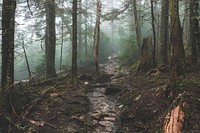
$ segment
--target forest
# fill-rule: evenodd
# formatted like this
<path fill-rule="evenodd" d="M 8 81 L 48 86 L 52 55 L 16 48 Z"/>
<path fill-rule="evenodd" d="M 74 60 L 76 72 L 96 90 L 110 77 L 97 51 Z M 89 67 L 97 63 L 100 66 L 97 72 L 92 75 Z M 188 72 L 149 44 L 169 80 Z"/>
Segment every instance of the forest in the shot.
<path fill-rule="evenodd" d="M 185 133 L 196 133 L 200 132 L 200 126 L 199 122 L 200 114 L 200 20 L 200 0 L 0 0 L 0 25 L 1 34 L 0 41 L 1 45 L 0 64 L 0 133 Z"/>

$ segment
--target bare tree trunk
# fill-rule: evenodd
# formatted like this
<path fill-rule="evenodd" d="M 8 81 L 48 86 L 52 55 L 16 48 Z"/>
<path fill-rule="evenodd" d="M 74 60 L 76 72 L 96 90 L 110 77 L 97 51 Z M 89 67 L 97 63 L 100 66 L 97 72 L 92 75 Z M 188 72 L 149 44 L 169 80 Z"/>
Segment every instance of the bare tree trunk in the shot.
<path fill-rule="evenodd" d="M 151 10 L 152 24 L 153 38 L 153 42 L 152 57 L 152 67 L 155 67 L 156 65 L 156 36 L 155 25 L 154 21 L 155 21 L 154 11 L 154 7 L 153 0 L 151 0 Z"/>
<path fill-rule="evenodd" d="M 28 72 L 29 76 L 29 79 L 32 77 L 30 68 L 28 58 L 26 52 L 24 41 L 24 38 L 22 36 L 22 47 L 23 49 L 26 62 Z"/>
<path fill-rule="evenodd" d="M 79 57 L 78 55 L 79 59 L 79 63 L 81 64 L 83 59 L 82 58 L 82 53 L 83 55 L 82 51 L 83 52 L 82 48 L 83 50 L 82 41 L 82 0 L 79 0 L 78 3 L 78 53 Z"/>
<path fill-rule="evenodd" d="M 2 75 L 1 84 L 3 88 L 10 85 L 14 83 L 14 37 L 15 21 L 15 17 L 16 1 L 14 0 L 3 0 L 2 18 Z"/>
<path fill-rule="evenodd" d="M 46 61 L 45 59 L 46 65 L 46 78 L 52 78 L 57 76 L 55 66 L 55 57 L 56 41 L 55 24 L 55 0 L 46 0 L 45 3 L 46 19 L 46 25 L 45 42 L 45 55 Z"/>
<path fill-rule="evenodd" d="M 85 3 L 86 8 L 85 21 L 85 37 L 84 35 L 85 41 L 85 52 L 86 64 L 88 61 L 88 46 L 87 48 L 88 42 L 86 41 L 88 41 L 87 37 L 88 33 L 87 34 L 88 28 L 88 23 L 87 25 L 88 17 L 88 9 L 87 11 L 88 5 L 88 1 L 86 0 Z"/>
<path fill-rule="evenodd" d="M 78 72 L 77 67 L 77 0 L 73 0 L 73 8 L 72 15 L 73 23 L 72 38 L 72 84 L 77 84 L 77 70 Z"/>
<path fill-rule="evenodd" d="M 94 53 L 93 52 L 94 56 L 94 60 L 96 71 L 96 73 L 99 73 L 99 52 L 100 38 L 100 22 L 101 8 L 101 1 L 99 0 L 97 0 L 97 16 L 96 21 L 95 32 L 96 32 L 94 37 L 95 37 Z"/>
<path fill-rule="evenodd" d="M 135 25 L 136 31 L 137 41 L 138 51 L 139 55 L 138 53 L 139 57 L 140 55 L 141 48 L 142 42 L 141 27 L 140 20 L 138 13 L 137 4 L 137 0 L 132 0 L 133 11 L 134 13 Z"/>
<path fill-rule="evenodd" d="M 12 115 L 12 110 L 10 106 L 11 105 L 7 103 L 8 99 L 7 91 L 11 86 L 14 82 L 14 41 L 15 23 L 15 19 L 16 1 L 14 0 L 3 0 L 2 15 L 2 75 L 1 84 L 2 88 L 0 92 L 0 115 L 1 121 L 0 119 L 2 126 L 1 124 L 2 129 L 0 129 L 0 132 L 5 133 L 7 133 L 8 132 L 9 124 L 8 120 L 7 120 L 3 117 Z"/>
<path fill-rule="evenodd" d="M 167 65 L 168 63 L 168 36 L 169 32 L 168 34 L 169 18 L 168 14 L 169 10 L 169 0 L 163 0 L 162 3 L 162 8 L 161 6 L 162 10 L 161 15 L 161 20 L 160 35 L 160 44 L 161 48 L 160 50 L 161 60 L 161 64 Z"/>
<path fill-rule="evenodd" d="M 200 41 L 199 36 L 199 31 L 198 26 L 199 28 L 198 12 L 198 7 L 199 5 L 198 0 L 191 0 L 190 3 L 189 8 L 190 14 L 189 18 L 190 28 L 190 34 L 189 38 L 191 47 L 191 55 L 192 59 L 191 60 L 193 64 L 196 64 L 197 62 L 197 57 L 198 55 L 197 48 L 200 44 L 199 45 Z"/>
<path fill-rule="evenodd" d="M 60 73 L 62 69 L 62 61 L 63 51 L 64 37 L 64 21 L 63 23 L 64 19 L 64 13 L 62 10 L 62 18 L 61 31 L 61 46 L 60 53 L 61 51 L 60 58 Z M 62 3 L 62 7 L 64 7 L 64 0 Z"/>
<path fill-rule="evenodd" d="M 170 0 L 169 8 L 170 10 L 170 25 L 171 33 L 170 37 L 171 53 L 171 70 L 175 79 L 176 79 L 176 76 L 179 76 L 184 73 L 184 59 L 185 55 L 184 51 L 182 35 L 182 31 L 180 23 L 179 12 L 179 0 Z"/>
<path fill-rule="evenodd" d="M 189 45 L 189 5 L 190 1 L 189 0 L 185 0 L 184 5 L 185 9 L 184 12 L 185 10 L 184 16 L 184 21 L 183 19 L 184 23 L 183 28 L 184 26 L 183 30 L 183 34 L 184 38 L 183 36 L 184 40 L 183 39 L 184 43 L 184 45 L 185 43 L 187 47 L 191 47 Z"/>

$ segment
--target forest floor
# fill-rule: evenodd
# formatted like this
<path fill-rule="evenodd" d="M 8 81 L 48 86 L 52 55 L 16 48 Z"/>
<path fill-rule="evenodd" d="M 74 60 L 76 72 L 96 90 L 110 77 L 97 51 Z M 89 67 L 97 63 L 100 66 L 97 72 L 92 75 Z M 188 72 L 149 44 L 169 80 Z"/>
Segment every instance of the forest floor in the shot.
<path fill-rule="evenodd" d="M 72 86 L 70 83 L 70 76 L 66 76 L 61 78 L 53 79 L 35 84 L 30 85 L 26 88 L 22 85 L 18 85 L 18 94 L 16 91 L 11 93 L 9 100 L 12 114 L 12 117 L 5 117 L 10 123 L 10 132 L 13 133 L 21 132 L 30 133 L 146 133 L 159 133 L 167 130 L 172 133 L 176 131 L 198 133 L 200 130 L 200 126 L 199 122 L 200 116 L 200 65 L 186 67 L 184 76 L 177 80 L 172 82 L 170 74 L 164 73 L 158 71 L 150 73 L 137 73 L 137 71 L 134 67 L 124 68 L 120 68 L 116 62 L 110 61 L 106 64 L 101 65 L 102 74 L 97 76 L 92 73 L 88 74 L 88 70 L 81 71 L 87 74 L 82 74 L 78 77 L 80 81 L 78 86 Z M 178 122 L 177 126 L 172 124 L 173 129 L 169 128 L 171 119 Z M 180 107 L 177 114 L 172 111 L 176 109 L 176 107 Z"/>

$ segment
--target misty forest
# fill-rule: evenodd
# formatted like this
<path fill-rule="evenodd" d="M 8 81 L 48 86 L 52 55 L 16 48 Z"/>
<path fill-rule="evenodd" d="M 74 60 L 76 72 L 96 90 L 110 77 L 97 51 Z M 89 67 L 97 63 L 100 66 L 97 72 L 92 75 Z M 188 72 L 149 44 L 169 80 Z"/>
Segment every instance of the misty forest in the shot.
<path fill-rule="evenodd" d="M 200 32 L 200 0 L 0 0 L 1 43 L 0 66 L 1 64 L 0 79 L 0 133 L 196 133 L 200 132 Z"/>

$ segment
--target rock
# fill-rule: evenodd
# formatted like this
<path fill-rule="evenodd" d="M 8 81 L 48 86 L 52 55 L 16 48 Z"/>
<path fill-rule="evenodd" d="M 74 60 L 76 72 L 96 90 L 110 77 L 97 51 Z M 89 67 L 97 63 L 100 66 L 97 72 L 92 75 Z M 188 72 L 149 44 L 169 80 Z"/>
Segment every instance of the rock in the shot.
<path fill-rule="evenodd" d="M 112 74 L 101 74 L 101 75 L 97 77 L 96 82 L 99 83 L 106 83 L 111 82 L 111 77 L 115 76 Z"/>
<path fill-rule="evenodd" d="M 105 95 L 111 95 L 116 94 L 122 91 L 121 87 L 117 85 L 111 84 L 107 86 L 105 90 Z"/>
<path fill-rule="evenodd" d="M 78 79 L 81 80 L 88 81 L 92 81 L 93 79 L 92 75 L 88 74 L 82 74 L 80 75 L 79 75 Z"/>
<path fill-rule="evenodd" d="M 112 117 L 104 117 L 104 120 L 107 121 L 115 122 L 116 120 L 116 118 Z"/>

